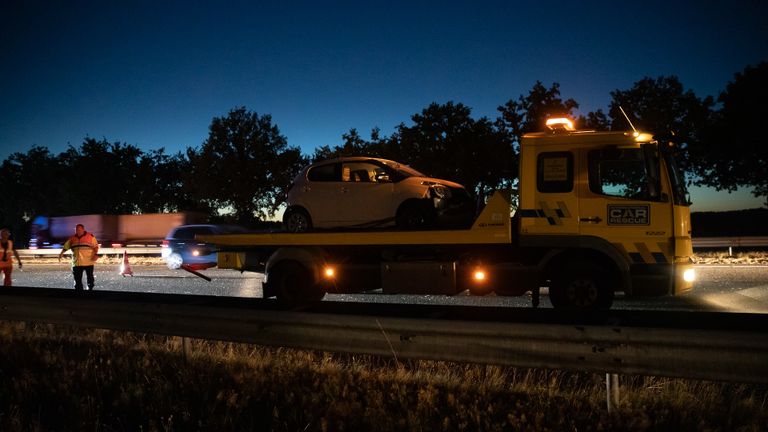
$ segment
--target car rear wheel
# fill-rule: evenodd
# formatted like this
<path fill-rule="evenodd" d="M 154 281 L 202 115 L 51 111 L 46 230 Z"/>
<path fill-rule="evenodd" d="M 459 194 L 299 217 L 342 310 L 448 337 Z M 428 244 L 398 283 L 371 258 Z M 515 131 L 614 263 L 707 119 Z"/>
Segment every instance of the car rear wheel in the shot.
<path fill-rule="evenodd" d="M 308 213 L 303 209 L 299 208 L 287 209 L 283 219 L 283 221 L 285 228 L 288 232 L 297 233 L 310 231 L 312 227 L 311 219 Z"/>

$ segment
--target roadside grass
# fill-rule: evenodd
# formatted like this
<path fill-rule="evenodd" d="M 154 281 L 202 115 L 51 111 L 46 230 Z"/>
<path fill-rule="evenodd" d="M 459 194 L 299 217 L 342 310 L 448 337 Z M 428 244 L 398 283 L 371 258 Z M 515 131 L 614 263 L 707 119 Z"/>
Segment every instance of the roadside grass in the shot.
<path fill-rule="evenodd" d="M 184 356 L 182 338 L 137 333 L 18 322 L 0 322 L 0 431 L 88 430 L 103 431 L 269 430 L 280 431 L 409 431 L 598 430 L 768 430 L 768 390 L 766 386 L 635 376 L 621 376 L 621 402 L 613 413 L 606 412 L 605 375 L 419 360 L 398 360 L 373 356 L 340 354 L 191 339 L 188 358 Z"/>

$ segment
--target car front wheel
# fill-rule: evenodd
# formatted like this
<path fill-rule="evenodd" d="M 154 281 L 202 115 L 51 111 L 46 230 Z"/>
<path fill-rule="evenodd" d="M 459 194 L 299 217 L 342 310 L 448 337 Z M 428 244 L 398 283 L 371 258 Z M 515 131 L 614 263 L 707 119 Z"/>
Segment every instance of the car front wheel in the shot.
<path fill-rule="evenodd" d="M 173 270 L 178 269 L 180 268 L 183 263 L 183 259 L 179 253 L 174 252 L 169 255 L 166 259 L 166 263 L 168 268 Z"/>
<path fill-rule="evenodd" d="M 410 230 L 427 229 L 433 227 L 435 223 L 435 218 L 434 209 L 430 208 L 426 203 L 413 201 L 403 205 L 396 215 L 396 224 L 399 229 L 404 230 Z"/>

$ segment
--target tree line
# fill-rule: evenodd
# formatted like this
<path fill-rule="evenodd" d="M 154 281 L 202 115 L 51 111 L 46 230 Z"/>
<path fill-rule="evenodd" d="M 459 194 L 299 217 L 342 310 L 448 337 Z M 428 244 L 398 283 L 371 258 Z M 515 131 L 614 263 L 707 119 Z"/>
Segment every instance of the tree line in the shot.
<path fill-rule="evenodd" d="M 498 106 L 498 118 L 473 118 L 470 106 L 455 102 L 433 103 L 396 126 L 392 135 L 385 136 L 375 127 L 366 139 L 354 128 L 343 134 L 338 145 L 317 147 L 312 155 L 303 155 L 298 147 L 290 146 L 271 117 L 240 107 L 212 120 L 207 139 L 199 146 L 171 155 L 163 148 L 145 151 L 131 144 L 86 138 L 79 147 L 71 146 L 61 154 L 52 154 L 46 147 L 36 146 L 25 153 L 14 153 L 1 163 L 5 181 L 4 204 L 0 209 L 0 224 L 23 234 L 34 215 L 114 214 L 195 211 L 206 214 L 212 220 L 254 225 L 276 214 L 296 173 L 309 162 L 340 156 L 367 155 L 397 160 L 435 177 L 450 179 L 464 184 L 471 193 L 478 194 L 516 185 L 520 139 L 525 133 L 543 130 L 547 116 L 572 116 L 580 103 L 562 96 L 558 82 L 547 86 L 537 81 L 529 92 Z M 579 129 L 630 130 L 622 108 L 637 129 L 655 133 L 659 139 L 676 141 L 683 150 L 681 159 L 690 183 L 731 191 L 739 187 L 751 187 L 754 195 L 768 199 L 768 150 L 759 128 L 763 121 L 760 107 L 768 98 L 768 63 L 764 62 L 738 72 L 717 97 L 699 97 L 673 76 L 639 79 L 630 89 L 612 91 L 609 107 L 578 117 L 576 124 Z"/>

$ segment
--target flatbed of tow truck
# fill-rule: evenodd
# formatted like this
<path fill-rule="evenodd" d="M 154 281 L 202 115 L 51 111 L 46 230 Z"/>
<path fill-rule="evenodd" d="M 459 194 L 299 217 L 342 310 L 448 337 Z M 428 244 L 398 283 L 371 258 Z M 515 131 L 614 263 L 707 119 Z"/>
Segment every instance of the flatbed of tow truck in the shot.
<path fill-rule="evenodd" d="M 270 233 L 208 235 L 197 235 L 197 240 L 218 245 L 223 251 L 231 247 L 254 249 L 261 247 L 288 246 L 363 246 L 386 245 L 429 245 L 470 244 L 510 244 L 513 240 L 511 226 L 509 192 L 496 191 L 489 199 L 485 207 L 469 229 L 402 231 L 365 231 L 361 230 L 338 232 Z"/>

